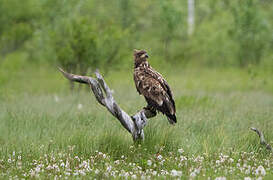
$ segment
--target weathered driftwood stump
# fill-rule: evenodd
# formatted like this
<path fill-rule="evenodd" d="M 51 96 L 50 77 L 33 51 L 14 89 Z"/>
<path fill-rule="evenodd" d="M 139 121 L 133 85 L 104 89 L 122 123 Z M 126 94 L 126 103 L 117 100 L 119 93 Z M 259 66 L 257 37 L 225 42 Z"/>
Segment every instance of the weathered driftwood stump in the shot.
<path fill-rule="evenodd" d="M 143 129 L 147 123 L 147 119 L 156 116 L 156 113 L 144 108 L 132 116 L 129 116 L 125 111 L 121 109 L 115 101 L 111 90 L 107 84 L 106 83 L 101 74 L 97 71 L 95 73 L 97 79 L 90 77 L 77 75 L 65 72 L 63 69 L 59 68 L 59 69 L 63 74 L 65 77 L 71 81 L 79 82 L 80 83 L 89 84 L 92 91 L 96 99 L 102 106 L 106 107 L 109 112 L 115 117 L 119 120 L 122 125 L 132 136 L 134 141 L 140 140 L 144 140 L 144 133 Z"/>
<path fill-rule="evenodd" d="M 260 143 L 261 145 L 266 147 L 266 149 L 273 153 L 273 149 L 271 145 L 268 143 L 266 141 L 264 137 L 263 132 L 257 129 L 258 128 L 251 127 L 250 129 L 255 132 L 256 132 L 260 139 Z"/>

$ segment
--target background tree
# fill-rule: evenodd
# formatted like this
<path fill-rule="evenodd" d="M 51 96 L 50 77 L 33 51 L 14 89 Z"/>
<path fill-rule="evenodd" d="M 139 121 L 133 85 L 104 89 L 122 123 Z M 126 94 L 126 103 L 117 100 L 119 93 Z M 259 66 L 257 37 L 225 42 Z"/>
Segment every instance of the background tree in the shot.
<path fill-rule="evenodd" d="M 210 66 L 238 66 L 243 67 L 249 64 L 271 66 L 273 54 L 272 49 L 273 6 L 272 1 L 266 0 L 261 1 L 255 0 L 238 1 L 232 0 L 213 0 L 195 1 L 195 25 L 194 36 L 187 37 L 188 28 L 187 16 L 188 10 L 187 1 L 147 1 L 141 0 L 137 2 L 131 0 L 127 1 L 123 0 L 115 1 L 83 0 L 60 1 L 46 0 L 41 1 L 27 0 L 22 4 L 15 0 L 1 0 L 0 5 L 0 48 L 1 60 L 9 59 L 9 55 L 23 53 L 29 62 L 54 65 L 72 61 L 77 63 L 77 71 L 91 65 L 107 71 L 111 64 L 111 69 L 127 67 L 131 66 L 130 58 L 132 49 L 136 48 L 149 50 L 156 59 L 161 60 L 158 66 L 167 59 L 167 63 L 171 65 L 186 63 Z M 60 60 L 66 56 L 68 60 Z M 88 54 L 94 56 L 86 58 Z M 63 45 L 59 47 L 59 43 Z"/>
<path fill-rule="evenodd" d="M 241 66 L 245 66 L 249 64 L 259 64 L 264 52 L 266 49 L 269 42 L 267 38 L 273 38 L 269 36 L 268 27 L 266 19 L 262 16 L 259 4 L 259 1 L 253 0 L 246 0 L 244 1 L 239 1 L 235 3 L 232 8 L 232 13 L 234 21 L 230 34 L 233 39 L 236 43 L 238 47 L 237 52 L 236 52 L 239 65 Z"/>
<path fill-rule="evenodd" d="M 181 14 L 172 1 L 160 1 L 160 16 L 159 14 L 160 20 L 160 26 L 161 36 L 163 44 L 162 44 L 164 48 L 163 49 L 165 57 L 165 59 L 168 59 L 170 55 L 169 50 L 170 43 L 171 43 L 174 38 L 178 36 L 177 31 L 177 29 L 180 23 L 181 19 Z"/>

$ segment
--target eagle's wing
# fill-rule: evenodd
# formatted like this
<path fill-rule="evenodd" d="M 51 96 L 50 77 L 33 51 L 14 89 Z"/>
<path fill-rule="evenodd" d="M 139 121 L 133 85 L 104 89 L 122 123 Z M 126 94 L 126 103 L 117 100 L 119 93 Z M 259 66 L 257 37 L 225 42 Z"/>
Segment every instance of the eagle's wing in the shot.
<path fill-rule="evenodd" d="M 159 80 L 157 81 L 161 84 L 162 88 L 166 91 L 166 96 L 168 96 L 168 100 L 172 103 L 171 104 L 174 114 L 176 111 L 174 98 L 173 100 L 173 94 L 170 88 L 170 87 L 167 82 L 162 76 L 162 75 L 153 69 L 151 68 L 147 69 L 146 68 L 146 73 L 153 77 L 153 78 Z"/>
<path fill-rule="evenodd" d="M 161 75 L 152 69 L 147 69 L 144 71 L 135 71 L 134 76 L 135 83 L 137 91 L 141 94 L 145 96 L 146 99 L 150 99 L 154 101 L 157 105 L 159 107 L 163 105 L 166 106 L 167 110 L 166 108 L 163 113 L 167 114 L 171 114 L 174 115 L 175 113 L 175 105 L 170 88 L 166 81 L 165 81 Z"/>

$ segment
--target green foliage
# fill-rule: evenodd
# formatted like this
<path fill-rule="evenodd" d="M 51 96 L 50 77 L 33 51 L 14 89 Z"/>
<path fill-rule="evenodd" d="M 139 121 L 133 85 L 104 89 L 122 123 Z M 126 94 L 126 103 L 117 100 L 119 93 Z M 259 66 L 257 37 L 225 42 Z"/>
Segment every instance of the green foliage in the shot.
<path fill-rule="evenodd" d="M 131 51 L 125 48 L 124 50 L 124 46 L 127 46 L 125 39 L 126 38 L 130 38 L 129 34 L 129 30 L 124 30 L 119 27 L 115 26 L 115 24 L 112 24 L 112 25 L 103 31 L 98 34 L 97 37 L 96 41 L 98 48 L 98 62 L 99 67 L 104 68 L 109 71 L 109 68 L 115 68 L 122 67 L 122 63 L 128 64 L 127 59 L 124 58 L 127 54 L 131 52 Z"/>
<path fill-rule="evenodd" d="M 32 29 L 29 24 L 23 23 L 17 23 L 17 24 L 12 26 L 9 30 L 10 31 L 5 31 L 2 35 L 1 49 L 3 54 L 5 54 L 13 51 L 17 49 L 22 46 L 24 42 L 30 38 L 32 34 Z"/>
<path fill-rule="evenodd" d="M 74 71 L 79 68 L 81 72 L 85 74 L 87 70 L 85 67 L 89 68 L 88 65 L 94 65 L 97 61 L 97 46 L 95 40 L 95 36 L 94 31 L 88 22 L 86 18 L 79 18 L 75 19 L 64 19 L 56 28 L 51 34 L 51 38 L 53 49 L 55 50 L 57 62 L 63 67 L 69 70 L 69 71 L 73 70 Z"/>
<path fill-rule="evenodd" d="M 119 0 L 120 11 L 121 25 L 123 29 L 129 28 L 134 22 L 135 18 L 134 14 L 133 10 L 134 11 L 132 3 L 132 0 Z"/>
<path fill-rule="evenodd" d="M 0 30 L 0 53 L 3 55 L 13 52 L 21 48 L 27 40 L 31 39 L 32 35 L 35 30 L 35 20 L 40 19 L 40 9 L 39 5 L 36 1 L 32 0 L 27 0 L 23 3 L 19 3 L 15 0 L 2 0 L 0 3 L 0 25 L 1 23 Z"/>
<path fill-rule="evenodd" d="M 237 58 L 241 67 L 249 64 L 257 64 L 260 62 L 263 55 L 269 43 L 268 39 L 273 38 L 269 36 L 268 23 L 266 19 L 262 16 L 260 7 L 259 6 L 259 2 L 255 0 L 246 0 L 244 1 L 239 1 L 233 6 L 232 10 L 232 14 L 234 19 L 233 28 L 231 31 L 231 35 L 238 47 L 237 52 Z"/>
<path fill-rule="evenodd" d="M 221 16 L 212 16 L 214 17 L 207 16 L 207 18 L 202 19 L 203 23 L 199 24 L 196 28 L 195 34 L 192 36 L 188 45 L 189 46 L 186 55 L 189 60 L 194 60 L 194 63 L 201 65 L 218 66 L 223 66 L 236 65 L 236 62 L 234 61 L 235 57 L 234 51 L 236 51 L 236 44 L 232 41 L 230 39 L 228 30 L 230 26 L 231 20 L 230 14 L 226 13 L 227 12 L 222 12 Z M 225 21 L 221 21 L 224 17 Z"/>
<path fill-rule="evenodd" d="M 72 70 L 86 72 L 86 67 L 99 68 L 104 70 L 131 66 L 132 52 L 133 48 L 143 48 L 152 53 L 154 58 L 167 64 L 191 63 L 199 65 L 214 66 L 245 66 L 249 64 L 261 64 L 265 66 L 272 65 L 271 59 L 273 55 L 272 50 L 272 31 L 273 3 L 269 1 L 261 1 L 253 0 L 239 1 L 213 0 L 195 1 L 195 29 L 192 36 L 187 36 L 187 1 L 149 1 L 141 0 L 137 2 L 130 0 L 107 1 L 91 0 L 79 0 L 64 1 L 44 0 L 40 1 L 34 0 L 25 0 L 23 4 L 15 0 L 1 0 L 0 5 L 0 52 L 2 56 L 19 51 L 24 51 L 32 62 L 57 64 L 68 67 Z"/>
<path fill-rule="evenodd" d="M 169 58 L 170 54 L 169 50 L 171 41 L 178 37 L 178 31 L 177 31 L 182 19 L 181 15 L 182 15 L 179 10 L 176 6 L 175 1 L 167 0 L 168 1 L 165 0 L 161 1 L 160 2 L 160 11 L 159 15 L 160 25 L 161 26 L 160 31 L 160 35 L 162 39 L 163 45 L 163 51 L 166 59 Z"/>

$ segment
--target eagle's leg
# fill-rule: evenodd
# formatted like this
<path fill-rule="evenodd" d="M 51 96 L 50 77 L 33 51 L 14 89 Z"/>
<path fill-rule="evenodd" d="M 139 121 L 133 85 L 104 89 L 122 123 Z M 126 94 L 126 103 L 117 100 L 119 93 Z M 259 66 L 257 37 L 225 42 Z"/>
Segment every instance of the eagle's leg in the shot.
<path fill-rule="evenodd" d="M 156 116 L 157 112 L 158 111 L 154 108 L 156 107 L 151 106 L 153 105 L 147 104 L 147 106 L 142 109 L 149 111 L 152 115 L 153 117 Z"/>

